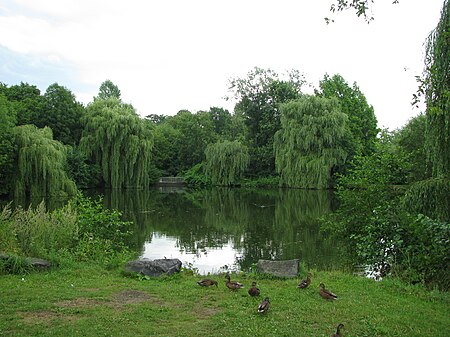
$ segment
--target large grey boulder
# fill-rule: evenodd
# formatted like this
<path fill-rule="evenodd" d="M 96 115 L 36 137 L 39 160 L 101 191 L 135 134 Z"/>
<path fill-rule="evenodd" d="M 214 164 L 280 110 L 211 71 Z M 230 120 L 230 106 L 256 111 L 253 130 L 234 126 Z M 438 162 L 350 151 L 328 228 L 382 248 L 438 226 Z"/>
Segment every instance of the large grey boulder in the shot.
<path fill-rule="evenodd" d="M 280 261 L 272 260 L 259 260 L 257 264 L 257 271 L 260 273 L 270 274 L 279 277 L 296 277 L 299 272 L 299 259 L 294 259 L 292 260 L 278 260 Z"/>
<path fill-rule="evenodd" d="M 35 258 L 29 258 L 28 260 L 33 268 L 37 269 L 38 270 L 46 270 L 50 269 L 52 265 L 51 262 L 48 261 L 43 259 Z"/>
<path fill-rule="evenodd" d="M 53 264 L 49 261 L 43 259 L 31 257 L 25 259 L 26 264 L 36 270 L 47 270 L 51 268 Z M 2 260 L 6 262 L 11 259 L 13 261 L 18 257 L 1 252 L 0 253 L 0 260 Z"/>
<path fill-rule="evenodd" d="M 153 277 L 157 277 L 163 274 L 170 275 L 174 273 L 180 272 L 182 263 L 179 259 L 160 259 L 152 260 L 146 259 L 137 260 L 131 261 L 125 266 L 125 270 L 129 272 L 134 272 Z"/>

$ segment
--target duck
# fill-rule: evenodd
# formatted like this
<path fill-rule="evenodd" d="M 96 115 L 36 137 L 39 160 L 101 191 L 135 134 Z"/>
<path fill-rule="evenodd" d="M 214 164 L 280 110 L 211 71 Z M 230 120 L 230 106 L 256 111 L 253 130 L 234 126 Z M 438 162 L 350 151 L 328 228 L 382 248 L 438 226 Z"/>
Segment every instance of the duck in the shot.
<path fill-rule="evenodd" d="M 337 299 L 337 295 L 336 295 L 330 291 L 325 289 L 325 285 L 322 283 L 320 283 L 320 289 L 319 293 L 322 298 L 329 300 L 333 300 Z"/>
<path fill-rule="evenodd" d="M 239 289 L 244 287 L 244 285 L 238 282 L 234 281 L 230 281 L 230 276 L 228 273 L 226 276 L 227 281 L 225 281 L 226 285 L 229 289 L 234 290 Z"/>
<path fill-rule="evenodd" d="M 268 311 L 270 304 L 269 297 L 265 297 L 263 301 L 259 304 L 258 309 L 258 313 L 264 313 Z"/>
<path fill-rule="evenodd" d="M 298 285 L 297 288 L 305 289 L 306 288 L 310 285 L 311 281 L 311 273 L 308 273 L 307 276 L 307 278 L 302 280 Z"/>
<path fill-rule="evenodd" d="M 218 282 L 214 280 L 210 279 L 204 279 L 202 280 L 197 282 L 197 284 L 204 287 L 208 287 L 214 285 L 217 287 L 218 287 Z"/>
<path fill-rule="evenodd" d="M 256 282 L 252 282 L 252 286 L 248 291 L 249 295 L 253 297 L 261 295 L 260 294 L 260 289 L 256 287 Z"/>
<path fill-rule="evenodd" d="M 344 327 L 344 324 L 341 323 L 337 326 L 336 333 L 332 334 L 330 337 L 341 337 L 342 335 L 340 330 Z"/>

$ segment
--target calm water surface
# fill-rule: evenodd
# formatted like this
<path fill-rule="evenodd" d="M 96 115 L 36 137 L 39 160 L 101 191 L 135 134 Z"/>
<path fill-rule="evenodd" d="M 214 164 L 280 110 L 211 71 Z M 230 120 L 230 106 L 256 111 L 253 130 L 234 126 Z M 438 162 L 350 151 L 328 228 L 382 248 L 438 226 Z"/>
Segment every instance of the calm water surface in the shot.
<path fill-rule="evenodd" d="M 202 190 L 176 189 L 155 189 L 144 191 L 105 191 L 104 206 L 121 210 L 127 220 L 133 220 L 135 227 L 132 245 L 141 258 L 179 258 L 183 263 L 197 269 L 201 273 L 216 272 L 224 269 L 239 270 L 247 270 L 260 259 L 291 259 L 298 258 L 307 268 L 328 269 L 339 266 L 339 260 L 335 253 L 335 245 L 320 234 L 318 218 L 331 211 L 333 207 L 333 195 L 328 191 L 315 191 L 276 189 L 242 189 L 214 188 Z"/>
<path fill-rule="evenodd" d="M 198 269 L 200 273 L 216 272 L 224 269 L 233 270 L 247 270 L 260 259 L 300 259 L 306 268 L 329 269 L 339 267 L 340 262 L 336 252 L 336 243 L 332 242 L 322 235 L 318 219 L 333 210 L 333 196 L 331 192 L 293 189 L 268 189 L 214 188 L 201 190 L 179 189 L 170 189 L 164 190 L 155 188 L 148 190 L 119 190 L 89 191 L 90 196 L 103 194 L 105 207 L 119 209 L 127 220 L 133 221 L 134 225 L 131 245 L 139 257 L 152 259 L 165 258 L 179 258 L 185 266 Z M 67 200 L 47 199 L 47 209 L 53 209 L 62 206 Z"/>

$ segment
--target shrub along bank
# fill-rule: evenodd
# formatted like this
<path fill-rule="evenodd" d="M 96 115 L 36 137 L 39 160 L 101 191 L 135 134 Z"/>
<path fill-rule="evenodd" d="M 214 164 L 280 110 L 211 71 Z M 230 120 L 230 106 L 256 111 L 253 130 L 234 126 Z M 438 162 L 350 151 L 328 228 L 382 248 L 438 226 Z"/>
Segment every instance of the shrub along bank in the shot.
<path fill-rule="evenodd" d="M 131 257 L 126 241 L 130 235 L 131 222 L 121 221 L 121 213 L 115 210 L 104 209 L 101 197 L 95 200 L 79 194 L 63 207 L 50 212 L 46 210 L 43 202 L 35 208 L 24 209 L 19 207 L 13 210 L 9 205 L 4 207 L 0 215 L 0 252 L 12 254 L 17 257 L 0 263 L 0 272 L 7 273 L 20 273 L 26 270 L 27 266 L 26 261 L 23 257 L 32 256 L 46 259 L 58 264 L 62 262 L 93 261 L 104 266 L 116 266 Z"/>

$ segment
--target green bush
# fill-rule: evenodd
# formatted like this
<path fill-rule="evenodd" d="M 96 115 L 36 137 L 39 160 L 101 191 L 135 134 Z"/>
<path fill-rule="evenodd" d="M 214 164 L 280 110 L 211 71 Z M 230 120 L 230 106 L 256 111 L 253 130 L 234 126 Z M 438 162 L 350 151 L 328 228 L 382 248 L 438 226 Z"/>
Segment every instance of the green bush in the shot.
<path fill-rule="evenodd" d="M 202 187 L 211 185 L 211 181 L 209 177 L 204 173 L 203 163 L 200 163 L 195 165 L 183 174 L 183 176 L 187 184 L 194 187 Z"/>
<path fill-rule="evenodd" d="M 279 187 L 280 183 L 280 177 L 278 176 L 266 176 L 264 177 L 259 177 L 252 179 L 244 179 L 242 182 L 242 186 L 245 187 L 253 188 L 258 187 Z"/>
<path fill-rule="evenodd" d="M 15 236 L 14 227 L 14 222 L 12 216 L 13 212 L 11 208 L 11 203 L 2 208 L 0 215 L 0 252 L 4 252 L 17 253 L 19 250 Z"/>
<path fill-rule="evenodd" d="M 74 180 L 78 188 L 90 188 L 95 187 L 100 185 L 101 177 L 101 170 L 98 164 L 92 163 L 89 160 L 86 155 L 77 148 L 69 147 L 67 155 L 67 168 L 68 173 L 72 180 Z"/>
<path fill-rule="evenodd" d="M 130 257 L 127 241 L 131 234 L 130 229 L 132 223 L 121 220 L 121 213 L 115 210 L 103 209 L 101 198 L 94 200 L 79 194 L 65 206 L 50 212 L 46 210 L 43 201 L 34 209 L 30 207 L 26 210 L 19 207 L 13 211 L 9 205 L 4 207 L 0 215 L 0 252 L 12 253 L 20 257 L 38 257 L 60 262 L 64 259 L 72 259 L 82 261 L 92 261 L 109 266 L 117 264 Z M 16 264 L 11 262 L 7 265 L 3 264 L 2 270 L 13 270 Z"/>
<path fill-rule="evenodd" d="M 448 267 L 450 263 L 450 224 L 442 222 L 436 221 L 423 215 L 418 215 L 413 221 L 404 224 L 403 241 L 399 249 L 402 258 L 401 265 L 398 271 L 398 275 L 405 280 L 414 283 L 424 283 L 428 285 L 438 284 L 441 289 L 448 291 L 450 288 L 450 271 Z"/>
<path fill-rule="evenodd" d="M 130 256 L 130 252 L 127 242 L 132 233 L 130 229 L 133 223 L 121 220 L 122 214 L 116 210 L 103 209 L 103 198 L 99 196 L 96 200 L 85 197 L 81 194 L 79 194 L 69 202 L 77 211 L 77 220 L 79 234 L 77 238 L 77 245 L 73 252 L 76 259 L 83 261 L 97 261 L 102 264 L 112 265 Z"/>
<path fill-rule="evenodd" d="M 449 275 L 448 266 L 450 255 L 450 225 L 427 217 L 406 207 L 409 190 L 405 187 L 396 185 L 403 182 L 408 173 L 408 165 L 400 153 L 394 156 L 387 145 L 380 143 L 373 155 L 365 157 L 355 157 L 354 165 L 347 176 L 340 176 L 337 194 L 340 202 L 339 209 L 326 217 L 323 227 L 336 237 L 338 242 L 342 243 L 340 247 L 351 265 L 368 265 L 384 273 L 390 269 L 398 276 L 411 283 L 420 283 L 449 290 Z"/>
<path fill-rule="evenodd" d="M 412 184 L 405 195 L 403 201 L 405 206 L 410 212 L 421 213 L 438 220 L 443 221 L 450 221 L 450 179 L 435 178 L 425 180 L 416 182 Z"/>
<path fill-rule="evenodd" d="M 69 205 L 52 212 L 47 212 L 44 203 L 42 202 L 34 209 L 30 207 L 26 210 L 19 207 L 13 211 L 7 206 L 3 209 L 0 221 L 0 232 L 5 235 L 0 242 L 0 251 L 12 252 L 26 256 L 33 256 L 47 258 L 53 253 L 68 247 L 72 247 L 77 234 L 77 221 L 76 212 Z"/>
<path fill-rule="evenodd" d="M 27 258 L 15 255 L 10 255 L 6 258 L 0 259 L 0 274 L 16 274 L 21 275 L 28 274 L 32 270 L 32 266 Z"/>

